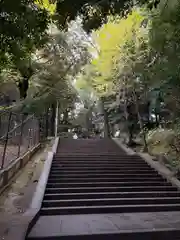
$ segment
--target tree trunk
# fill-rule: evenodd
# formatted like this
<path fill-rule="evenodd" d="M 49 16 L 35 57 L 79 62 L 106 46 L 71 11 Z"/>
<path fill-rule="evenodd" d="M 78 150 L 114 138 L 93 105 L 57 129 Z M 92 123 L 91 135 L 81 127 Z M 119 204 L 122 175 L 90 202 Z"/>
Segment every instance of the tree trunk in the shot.
<path fill-rule="evenodd" d="M 129 143 L 127 144 L 131 144 L 131 143 L 133 139 L 133 135 L 132 128 L 130 126 L 129 117 L 128 119 L 129 116 L 127 108 L 127 99 L 125 99 L 124 104 L 124 113 L 126 121 L 125 125 L 126 123 L 126 127 L 128 134 L 127 132 L 128 136 L 128 141 Z M 126 139 L 125 140 L 126 142 Z"/>
<path fill-rule="evenodd" d="M 157 110 L 155 108 L 155 115 L 156 127 L 159 127 L 159 120 Z"/>
<path fill-rule="evenodd" d="M 145 131 L 143 125 L 142 119 L 139 111 L 139 106 L 137 96 L 135 90 L 133 92 L 135 103 L 136 110 L 138 118 L 140 124 L 140 128 L 142 132 L 143 136 L 144 146 L 144 151 L 147 152 L 148 152 L 148 148 L 147 144 Z"/>
<path fill-rule="evenodd" d="M 32 70 L 31 66 L 27 67 L 26 66 L 22 67 L 22 66 L 18 68 L 19 72 L 20 72 L 23 79 L 19 82 L 18 86 L 20 94 L 20 98 L 23 99 L 25 99 L 27 97 L 27 93 L 29 88 L 29 79 L 32 77 L 33 73 L 33 68 Z"/>
<path fill-rule="evenodd" d="M 107 138 L 111 138 L 110 128 L 108 119 L 108 115 L 106 110 L 104 110 L 104 117 L 105 131 L 105 137 Z"/>
<path fill-rule="evenodd" d="M 110 138 L 111 136 L 109 124 L 107 111 L 104 109 L 104 102 L 102 98 L 101 100 L 102 112 L 104 116 L 104 137 L 106 138 Z"/>
<path fill-rule="evenodd" d="M 18 86 L 20 94 L 20 99 L 25 99 L 27 97 L 27 93 L 29 86 L 29 79 L 28 78 L 24 78 L 23 80 L 19 82 Z"/>
<path fill-rule="evenodd" d="M 66 109 L 64 113 L 63 119 L 63 123 L 64 125 L 68 125 L 68 110 Z M 68 132 L 68 127 L 64 127 L 63 130 L 64 132 Z"/>

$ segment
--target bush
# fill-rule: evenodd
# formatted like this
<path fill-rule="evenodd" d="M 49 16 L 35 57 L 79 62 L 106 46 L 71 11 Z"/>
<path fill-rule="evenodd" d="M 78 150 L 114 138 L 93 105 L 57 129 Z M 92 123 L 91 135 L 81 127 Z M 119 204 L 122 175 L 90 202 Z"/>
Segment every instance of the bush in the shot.
<path fill-rule="evenodd" d="M 176 167 L 179 165 L 180 161 L 180 148 L 179 150 L 180 142 L 180 136 L 176 128 L 174 130 L 172 129 L 162 129 L 158 128 L 148 132 L 147 137 L 147 141 L 148 145 L 149 153 L 153 155 L 162 155 L 166 156 L 167 159 L 170 166 Z"/>

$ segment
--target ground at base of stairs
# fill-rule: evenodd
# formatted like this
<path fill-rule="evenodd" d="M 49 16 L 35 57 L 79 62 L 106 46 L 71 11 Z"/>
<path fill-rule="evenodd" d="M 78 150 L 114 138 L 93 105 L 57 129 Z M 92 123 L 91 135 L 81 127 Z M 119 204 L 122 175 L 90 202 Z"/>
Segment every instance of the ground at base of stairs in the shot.
<path fill-rule="evenodd" d="M 140 233 L 151 232 L 155 231 L 156 233 L 165 231 L 167 236 L 167 231 L 171 232 L 173 229 L 180 230 L 180 212 L 157 212 L 153 213 L 139 213 L 111 214 L 105 214 L 73 215 L 51 216 L 41 216 L 32 230 L 28 238 L 28 239 L 32 239 L 36 238 L 45 239 L 49 237 L 48 239 L 56 239 L 56 237 L 71 237 L 76 240 L 75 235 L 78 240 L 80 236 L 89 235 L 93 238 L 93 235 L 102 235 L 104 234 L 108 236 L 115 234 L 125 234 L 129 232 L 132 233 Z"/>

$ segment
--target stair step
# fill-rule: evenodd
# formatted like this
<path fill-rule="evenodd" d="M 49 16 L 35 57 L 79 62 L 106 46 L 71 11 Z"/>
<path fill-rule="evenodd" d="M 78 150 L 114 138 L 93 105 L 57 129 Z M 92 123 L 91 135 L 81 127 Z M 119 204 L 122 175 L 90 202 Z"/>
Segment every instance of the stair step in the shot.
<path fill-rule="evenodd" d="M 155 178 L 161 179 L 164 177 L 161 177 L 158 173 L 148 174 L 138 174 L 140 175 L 134 174 L 117 174 L 119 173 L 109 174 L 108 173 L 102 174 L 100 175 L 96 173 L 86 174 L 77 174 L 71 173 L 65 174 L 64 172 L 58 171 L 51 171 L 49 176 L 52 178 L 74 178 L 78 179 L 85 178 L 95 178 L 99 177 L 104 178 L 117 178 L 115 177 L 126 179 L 131 179 L 135 180 L 139 178 L 141 179 L 144 178 L 152 179 Z"/>
<path fill-rule="evenodd" d="M 44 208 L 53 207 L 59 207 L 78 206 L 90 206 L 113 205 L 142 205 L 140 204 L 147 205 L 152 204 L 156 205 L 161 204 L 172 204 L 172 205 L 176 204 L 180 204 L 180 197 L 163 197 L 165 198 L 157 197 L 151 198 L 153 197 L 149 198 L 110 198 L 90 199 L 79 199 L 71 200 L 73 199 L 67 200 L 44 200 L 42 204 L 43 209 Z"/>
<path fill-rule="evenodd" d="M 146 163 L 143 159 L 139 158 L 135 158 L 119 157 L 116 158 L 112 157 L 111 158 L 107 157 L 97 157 L 99 156 L 93 157 L 89 156 L 85 157 L 78 156 L 68 157 L 60 157 L 58 158 L 54 156 L 53 161 L 54 162 L 58 162 L 62 161 L 66 162 L 70 161 L 71 162 L 89 162 L 95 163 L 96 162 L 112 162 L 119 163 L 117 162 L 128 163 Z"/>
<path fill-rule="evenodd" d="M 164 213 L 147 213 L 139 213 L 137 217 L 137 213 L 119 214 L 106 214 L 76 215 L 46 216 L 42 216 L 38 219 L 37 223 L 34 228 L 30 233 L 27 240 L 32 240 L 39 239 L 43 240 L 47 239 L 52 240 L 58 239 L 65 240 L 90 240 L 94 239 L 103 240 L 107 240 L 111 239 L 116 240 L 157 240 L 161 239 L 166 240 L 172 239 L 173 240 L 178 240 L 180 236 L 180 230 L 174 228 L 174 221 L 178 226 L 179 222 L 178 214 L 174 212 L 170 213 L 172 217 L 165 221 L 163 217 L 164 217 Z M 134 220 L 135 218 L 138 224 L 134 224 Z M 146 221 L 145 227 L 142 227 L 145 221 Z"/>
<path fill-rule="evenodd" d="M 142 159 L 124 158 L 117 157 L 117 158 L 104 157 L 86 156 L 76 156 L 72 157 L 70 156 L 66 158 L 62 157 L 58 158 L 58 159 L 54 157 L 53 160 L 53 162 L 59 162 L 63 161 L 67 163 L 68 162 L 76 163 L 76 161 L 79 162 L 89 162 L 93 163 L 100 162 L 105 162 L 124 163 L 135 163 L 144 164 L 142 163 L 148 164 Z"/>
<path fill-rule="evenodd" d="M 80 182 L 68 183 L 47 183 L 47 187 L 74 187 L 72 186 L 81 187 L 103 187 L 101 186 L 107 187 L 118 186 L 116 187 L 125 186 L 159 186 L 171 186 L 171 184 L 167 182 L 158 181 L 156 182 L 149 181 L 145 182 L 140 181 L 138 182 L 132 181 L 134 182 L 95 182 L 90 182 L 84 183 Z"/>
<path fill-rule="evenodd" d="M 55 194 L 49 193 L 45 193 L 44 198 L 44 200 L 48 200 L 69 199 L 78 199 L 97 198 L 136 198 L 134 197 L 138 198 L 160 197 L 180 197 L 180 192 L 172 191 L 171 193 L 170 191 L 154 192 L 150 191 L 152 192 L 103 192 L 91 193 L 93 192 L 85 193 L 53 193 Z"/>
<path fill-rule="evenodd" d="M 70 153 L 69 151 L 67 155 L 67 152 L 63 154 L 62 152 L 57 152 L 55 156 L 53 157 L 56 158 L 61 158 L 59 157 L 68 158 L 70 155 L 72 158 L 76 156 L 81 157 L 85 156 L 89 157 L 93 157 L 92 156 L 100 158 L 102 156 L 106 158 L 106 157 L 108 158 L 112 157 L 124 159 L 130 158 L 128 159 L 139 159 L 143 160 L 140 155 L 136 154 L 130 155 L 119 153 L 113 153 L 113 152 L 106 154 L 102 154 L 99 150 L 98 154 L 97 154 L 92 151 L 91 150 L 91 154 L 84 153 L 74 154 L 74 152 L 70 151 Z"/>
<path fill-rule="evenodd" d="M 149 182 L 149 181 L 154 182 L 166 182 L 163 178 L 159 177 L 146 178 L 137 177 L 136 179 L 132 178 L 128 178 L 114 177 L 109 178 L 111 177 L 102 178 L 101 176 L 98 178 L 77 178 L 70 178 L 64 177 L 60 175 L 59 176 L 58 178 L 55 178 L 51 175 L 50 174 L 48 181 L 48 183 L 62 183 L 81 182 L 112 182 L 116 181 L 125 182 L 133 182 L 134 180 L 138 181 Z"/>
<path fill-rule="evenodd" d="M 180 214 L 180 191 L 170 183 L 137 154 L 129 155 L 109 139 L 100 140 L 77 140 L 61 139 L 57 151 L 53 159 L 44 195 L 38 217 L 40 217 L 36 223 L 27 239 L 32 240 L 42 239 L 91 240 L 97 236 L 97 239 L 102 240 L 113 238 L 113 239 L 132 240 L 138 239 L 157 240 L 161 239 L 168 240 L 161 236 L 167 236 L 165 235 L 150 235 L 146 234 L 144 238 L 140 235 L 132 233 L 134 229 L 141 232 L 148 226 L 148 230 L 154 232 L 162 228 L 163 230 L 170 229 L 174 226 L 179 226 L 172 216 L 175 216 L 177 210 Z M 115 232 L 111 231 L 117 223 L 122 224 L 115 227 L 119 231 Z M 130 232 L 126 237 L 122 237 L 124 233 L 121 231 Z M 40 218 L 41 226 L 38 225 Z M 124 217 L 128 215 L 133 217 Z M 166 229 L 164 224 L 166 221 Z M 75 220 L 71 221 L 72 217 Z M 62 229 L 66 230 L 63 233 Z M 74 233 L 69 235 L 69 232 Z M 98 223 L 99 227 L 97 232 Z M 102 215 L 104 216 L 102 221 Z M 92 228 L 91 232 L 90 224 Z"/>
<path fill-rule="evenodd" d="M 69 169 L 69 168 L 73 169 L 76 168 L 74 169 L 81 168 L 79 169 L 84 168 L 92 169 L 97 168 L 97 169 L 101 168 L 106 169 L 106 168 L 113 169 L 119 168 L 120 169 L 126 170 L 130 169 L 135 170 L 133 169 L 137 170 L 135 169 L 143 170 L 147 170 L 152 169 L 151 167 L 147 165 L 143 166 L 131 166 L 133 165 L 126 166 L 119 164 L 64 164 L 61 163 L 57 164 L 52 164 L 52 168 L 54 169 L 55 168 L 59 169 L 60 168 L 64 168 L 62 169 L 66 168 Z"/>
<path fill-rule="evenodd" d="M 91 163 L 95 164 L 100 162 L 101 164 L 101 162 L 108 163 L 113 163 L 130 164 L 148 164 L 145 161 L 140 159 L 141 160 L 135 159 L 126 159 L 116 158 L 118 159 L 110 158 L 101 158 L 89 157 L 91 158 L 84 157 L 82 158 L 77 156 L 73 158 L 70 157 L 66 159 L 62 158 L 57 159 L 53 159 L 53 163 L 57 163 L 61 162 L 68 163 L 80 163 L 84 162 Z"/>
<path fill-rule="evenodd" d="M 156 172 L 155 170 L 151 168 L 149 169 L 129 169 L 128 167 L 128 169 L 117 167 L 56 167 L 52 166 L 51 170 L 57 170 L 55 171 L 59 170 L 73 172 L 73 171 L 86 173 L 89 172 L 93 171 L 97 172 L 98 170 L 99 174 L 101 172 L 111 172 L 109 173 L 115 172 L 119 172 L 124 173 L 125 170 L 127 173 L 131 173 L 135 172 L 136 174 L 143 173 L 149 173 Z"/>
<path fill-rule="evenodd" d="M 54 178 L 65 177 L 69 178 L 70 177 L 79 178 L 92 177 L 90 178 L 97 177 L 108 177 L 106 178 L 117 177 L 124 178 L 126 179 L 131 178 L 135 179 L 140 178 L 148 178 L 150 179 L 154 177 L 163 179 L 162 178 L 157 172 L 156 172 L 148 174 L 138 174 L 138 175 L 135 173 L 130 174 L 118 173 L 102 173 L 102 174 L 91 172 L 93 173 L 85 173 L 87 174 L 81 173 L 77 173 L 69 172 L 68 174 L 63 171 L 58 171 L 54 170 L 50 172 L 50 176 Z"/>
<path fill-rule="evenodd" d="M 137 159 L 128 159 L 128 158 L 126 159 L 122 158 L 124 159 L 118 158 L 117 159 L 109 158 L 111 159 L 107 158 L 108 159 L 102 158 L 94 158 L 96 157 L 86 158 L 87 157 L 83 158 L 78 157 L 72 158 L 70 157 L 66 159 L 63 158 L 57 159 L 54 158 L 53 161 L 53 163 L 58 163 L 63 161 L 63 162 L 67 163 L 71 162 L 69 163 L 82 163 L 82 162 L 86 163 L 90 163 L 95 164 L 100 162 L 101 164 L 101 162 L 108 163 L 116 163 L 114 164 L 118 163 L 127 164 L 125 163 L 129 164 L 131 163 L 138 164 L 147 164 L 144 160 L 140 159 L 139 160 Z"/>
<path fill-rule="evenodd" d="M 112 170 L 108 168 L 106 169 L 103 168 L 99 169 L 96 168 L 92 169 L 87 169 L 89 168 L 84 169 L 84 170 L 80 168 L 74 169 L 67 169 L 61 168 L 53 167 L 52 166 L 51 171 L 58 171 L 73 173 L 73 172 L 76 173 L 82 173 L 86 174 L 88 173 L 92 174 L 90 173 L 95 173 L 95 175 L 98 171 L 98 175 L 100 172 L 101 174 L 106 173 L 112 174 L 117 173 L 125 174 L 124 170 L 120 168 L 112 169 Z M 139 173 L 150 174 L 157 173 L 157 171 L 153 169 L 143 170 L 140 169 L 136 170 L 138 169 L 133 170 L 131 169 L 127 169 L 126 172 L 126 174 L 136 174 L 139 170 Z"/>
<path fill-rule="evenodd" d="M 54 159 L 70 159 L 71 157 L 71 160 L 76 159 L 81 159 L 85 158 L 90 159 L 108 159 L 123 159 L 133 161 L 131 160 L 138 161 L 143 161 L 143 160 L 140 156 L 130 155 L 123 155 L 116 153 L 104 153 L 104 154 L 97 152 L 98 153 L 93 152 L 95 153 L 90 152 L 86 153 L 82 153 L 72 152 L 72 150 L 69 151 L 71 152 L 61 153 L 57 153 L 54 157 Z"/>
<path fill-rule="evenodd" d="M 139 158 L 135 157 L 125 156 L 124 157 L 120 155 L 121 156 L 105 156 L 91 155 L 87 154 L 89 155 L 75 155 L 69 156 L 71 155 L 62 156 L 56 157 L 58 156 L 54 156 L 53 161 L 70 161 L 74 162 L 79 161 L 89 161 L 93 162 L 100 161 L 106 161 L 125 162 L 123 163 L 128 162 L 142 163 L 146 163 L 143 158 L 137 157 Z"/>
<path fill-rule="evenodd" d="M 144 161 L 144 159 L 140 156 L 135 154 L 133 155 L 122 154 L 124 155 L 118 153 L 114 154 L 103 154 L 103 155 L 98 153 L 84 154 L 79 154 L 69 153 L 65 154 L 59 153 L 54 155 L 54 159 L 58 159 L 56 160 L 62 159 L 64 160 L 69 159 L 74 160 L 72 159 L 78 158 L 83 159 L 85 157 L 90 160 L 91 158 L 92 160 L 96 159 L 103 160 L 101 159 L 107 160 L 111 159 L 118 160 L 120 159 L 125 161 L 125 160 Z"/>
<path fill-rule="evenodd" d="M 101 206 L 84 206 L 74 207 L 76 206 L 68 207 L 57 207 L 45 208 L 41 208 L 40 213 L 40 214 L 45 215 L 62 215 L 81 214 L 87 214 L 114 213 L 129 213 L 138 212 L 136 213 L 145 212 L 155 212 L 174 211 L 180 211 L 180 204 L 173 204 L 175 205 L 169 204 L 156 204 L 158 205 L 153 204 L 149 205 L 142 204 L 140 205 L 111 205 L 105 206 L 107 205 Z"/>
<path fill-rule="evenodd" d="M 128 156 L 130 158 L 128 155 L 123 155 L 121 153 L 117 152 L 101 152 L 101 150 L 99 149 L 96 150 L 94 149 L 84 152 L 80 151 L 73 151 L 73 149 L 71 149 L 66 152 L 61 152 L 56 154 L 57 159 L 59 157 L 80 157 L 78 156 L 85 157 L 87 156 L 92 157 L 98 157 L 100 159 L 102 157 L 106 157 L 110 158 L 113 157 L 118 158 L 121 154 L 121 158 L 123 156 L 125 157 Z M 136 158 L 140 158 L 139 156 Z"/>
<path fill-rule="evenodd" d="M 52 164 L 55 165 L 64 164 L 69 165 L 73 164 L 73 165 L 77 164 L 78 165 L 84 164 L 95 165 L 95 166 L 100 164 L 107 165 L 105 164 L 117 165 L 115 164 L 122 166 L 132 166 L 136 167 L 141 166 L 139 167 L 144 166 L 148 166 L 148 164 L 144 162 L 129 162 L 127 161 L 123 162 L 118 160 L 118 161 L 111 160 L 107 161 L 99 160 L 92 162 L 94 161 L 87 160 L 77 161 L 73 160 L 73 161 L 68 160 L 66 161 L 62 160 L 56 161 L 53 160 Z"/>
<path fill-rule="evenodd" d="M 108 186 L 94 187 L 56 187 L 51 187 L 47 186 L 46 191 L 46 193 L 82 193 L 97 192 L 101 191 L 102 192 L 112 192 L 113 190 L 121 192 L 136 192 L 143 191 L 141 192 L 150 191 L 155 191 L 153 192 L 160 191 L 177 191 L 177 188 L 170 186 L 132 186 L 125 186 L 127 187 L 121 186 L 123 187 L 116 186 L 106 187 Z"/>

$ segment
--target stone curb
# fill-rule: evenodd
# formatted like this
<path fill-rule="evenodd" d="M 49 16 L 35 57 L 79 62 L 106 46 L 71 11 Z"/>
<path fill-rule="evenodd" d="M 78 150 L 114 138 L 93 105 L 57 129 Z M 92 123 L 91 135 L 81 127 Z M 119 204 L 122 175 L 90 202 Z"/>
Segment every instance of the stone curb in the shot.
<path fill-rule="evenodd" d="M 112 138 L 113 141 L 121 148 L 129 155 L 134 155 L 135 153 L 133 150 L 125 146 L 120 139 L 116 138 Z"/>
<path fill-rule="evenodd" d="M 46 158 L 44 167 L 41 175 L 37 185 L 36 190 L 34 194 L 30 208 L 25 212 L 24 216 L 27 220 L 28 218 L 28 222 L 25 233 L 23 230 L 22 236 L 23 237 L 17 240 L 24 240 L 27 236 L 37 221 L 39 217 L 39 212 L 41 208 L 42 202 L 44 195 L 49 174 L 53 158 L 55 153 L 56 153 L 59 141 L 59 137 L 57 137 L 54 142 L 53 146 L 52 147 L 52 151 L 49 151 L 47 154 L 47 158 Z"/>

